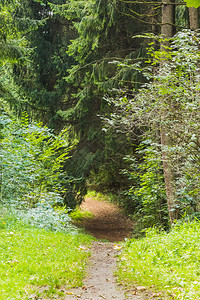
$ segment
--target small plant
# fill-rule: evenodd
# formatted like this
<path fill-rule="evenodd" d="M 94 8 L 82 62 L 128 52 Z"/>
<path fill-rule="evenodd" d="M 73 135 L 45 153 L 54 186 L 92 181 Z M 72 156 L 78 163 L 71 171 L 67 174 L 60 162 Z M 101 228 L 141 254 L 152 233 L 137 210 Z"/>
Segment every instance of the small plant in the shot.
<path fill-rule="evenodd" d="M 67 210 L 63 208 L 64 209 L 56 209 L 56 207 L 54 207 L 54 203 L 58 203 L 56 202 L 58 195 L 52 194 L 53 193 L 49 193 L 47 194 L 41 195 L 40 200 L 35 206 L 31 208 L 27 208 L 27 210 L 21 210 L 17 209 L 13 211 L 17 216 L 18 219 L 23 221 L 24 223 L 29 224 L 35 227 L 47 229 L 54 231 L 67 231 L 71 232 L 76 231 L 75 227 L 72 226 L 70 217 Z"/>

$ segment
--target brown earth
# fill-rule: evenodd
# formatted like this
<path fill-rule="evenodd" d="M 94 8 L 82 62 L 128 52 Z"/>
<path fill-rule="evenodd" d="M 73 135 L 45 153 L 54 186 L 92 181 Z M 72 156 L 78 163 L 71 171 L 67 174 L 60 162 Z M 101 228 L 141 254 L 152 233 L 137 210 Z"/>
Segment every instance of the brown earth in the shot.
<path fill-rule="evenodd" d="M 83 220 L 81 224 L 86 230 L 89 233 L 94 236 L 98 239 L 105 239 L 111 242 L 123 241 L 126 237 L 130 236 L 132 230 L 133 224 L 129 219 L 127 219 L 117 206 L 111 203 L 105 201 L 101 201 L 95 200 L 91 197 L 87 197 L 81 206 L 82 209 L 90 212 L 95 216 L 92 218 Z"/>
<path fill-rule="evenodd" d="M 73 299 L 92 300 L 100 300 L 104 299 L 109 300 L 113 299 L 122 300 L 129 299 L 136 300 L 149 299 L 142 293 L 133 288 L 126 291 L 122 285 L 117 283 L 114 273 L 116 269 L 116 262 L 117 256 L 122 247 L 120 244 L 116 244 L 116 242 L 122 241 L 131 234 L 131 230 L 133 226 L 132 222 L 125 217 L 116 205 L 102 201 L 95 200 L 92 198 L 87 197 L 81 208 L 90 212 L 95 216 L 91 219 L 86 219 L 81 222 L 81 226 L 85 227 L 86 231 L 100 240 L 93 242 L 91 250 L 91 257 L 87 272 L 87 275 L 81 288 L 72 289 L 68 291 L 65 300 Z M 109 242 L 103 242 L 106 238 Z"/>

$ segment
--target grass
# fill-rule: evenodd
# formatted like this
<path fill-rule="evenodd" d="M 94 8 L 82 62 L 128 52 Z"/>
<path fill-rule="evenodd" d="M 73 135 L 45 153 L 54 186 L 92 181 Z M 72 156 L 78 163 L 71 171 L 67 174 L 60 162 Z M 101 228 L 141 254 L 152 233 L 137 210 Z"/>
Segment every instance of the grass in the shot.
<path fill-rule="evenodd" d="M 77 208 L 74 210 L 69 214 L 72 220 L 75 221 L 82 221 L 84 219 L 90 219 L 94 217 L 94 216 L 91 212 L 78 208 Z"/>
<path fill-rule="evenodd" d="M 89 190 L 87 194 L 88 197 L 91 197 L 98 201 L 104 201 L 117 204 L 117 199 L 118 199 L 117 195 L 110 193 L 106 193 L 106 194 L 99 192 L 97 192 L 93 190 Z"/>
<path fill-rule="evenodd" d="M 160 299 L 185 299 L 195 300 L 200 299 L 200 224 L 199 220 L 194 222 L 175 226 L 170 233 L 158 233 L 155 229 L 148 232 L 146 237 L 139 240 L 133 239 L 127 240 L 120 258 L 120 262 L 118 274 L 120 280 L 129 285 L 134 283 L 145 286 L 149 288 L 153 286 L 156 291 L 161 291 L 164 298 Z"/>
<path fill-rule="evenodd" d="M 85 234 L 77 233 L 53 232 L 26 226 L 16 221 L 13 217 L 3 214 L 0 217 L 0 300 L 11 299 L 30 299 L 31 295 L 35 299 L 49 299 L 59 297 L 59 299 L 64 299 L 65 290 L 76 286 L 80 286 L 85 273 L 85 267 L 89 253 L 88 248 L 93 238 Z"/>

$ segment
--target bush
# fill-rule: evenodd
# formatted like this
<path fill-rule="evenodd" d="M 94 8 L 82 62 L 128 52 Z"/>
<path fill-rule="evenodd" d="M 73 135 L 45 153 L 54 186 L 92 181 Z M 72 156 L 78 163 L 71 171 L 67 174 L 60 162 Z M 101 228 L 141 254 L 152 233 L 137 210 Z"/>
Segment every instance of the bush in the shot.
<path fill-rule="evenodd" d="M 136 155 L 137 159 L 130 156 L 125 157 L 125 161 L 129 162 L 129 169 L 123 171 L 126 175 L 130 181 L 131 186 L 128 191 L 125 192 L 126 199 L 126 204 L 129 211 L 132 215 L 132 218 L 137 220 L 135 231 L 140 231 L 146 228 L 155 226 L 160 227 L 167 229 L 169 225 L 168 218 L 168 214 L 166 202 L 166 194 L 160 154 L 155 144 L 153 144 L 151 140 L 146 140 L 140 144 L 136 151 Z"/>
<path fill-rule="evenodd" d="M 25 113 L 21 122 L 11 119 L 6 115 L 2 115 L 0 119 L 1 129 L 1 180 L 0 184 L 1 190 L 1 204 L 12 209 L 22 219 L 27 221 L 33 225 L 46 228 L 60 230 L 64 229 L 67 223 L 69 227 L 70 218 L 65 211 L 59 211 L 55 209 L 58 206 L 65 206 L 63 199 L 66 194 L 73 191 L 68 189 L 73 179 L 63 172 L 63 164 L 69 157 L 70 148 L 66 142 L 65 137 L 65 131 L 62 131 L 59 136 L 55 136 L 51 130 L 37 123 L 29 123 L 28 117 Z"/>

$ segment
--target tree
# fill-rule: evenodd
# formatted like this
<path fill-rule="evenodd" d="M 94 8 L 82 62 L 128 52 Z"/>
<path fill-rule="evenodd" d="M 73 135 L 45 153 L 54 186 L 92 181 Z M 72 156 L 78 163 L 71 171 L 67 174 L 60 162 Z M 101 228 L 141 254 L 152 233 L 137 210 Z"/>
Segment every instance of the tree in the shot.
<path fill-rule="evenodd" d="M 139 73 L 129 67 L 125 70 L 118 67 L 117 61 L 122 61 L 126 59 L 130 61 L 136 59 L 144 54 L 145 48 L 139 45 L 136 39 L 132 39 L 133 35 L 146 27 L 146 23 L 140 23 L 138 15 L 144 19 L 146 16 L 144 7 L 130 2 L 116 1 L 112 2 L 107 0 L 74 1 L 72 0 L 63 5 L 52 6 L 54 13 L 59 15 L 72 24 L 75 33 L 68 50 L 70 57 L 75 59 L 74 64 L 68 69 L 69 74 L 66 78 L 67 84 L 67 96 L 64 103 L 57 115 L 61 117 L 63 123 L 69 124 L 71 128 L 71 138 L 78 139 L 77 147 L 73 153 L 73 160 L 72 164 L 74 172 L 85 178 L 89 176 L 91 169 L 97 174 L 100 165 L 105 164 L 101 166 L 102 174 L 107 171 L 110 173 L 109 178 L 116 178 L 115 174 L 119 173 L 119 169 L 123 162 L 123 157 L 125 150 L 119 144 L 123 142 L 129 150 L 127 151 L 133 151 L 125 136 L 108 132 L 102 131 L 103 123 L 101 118 L 109 114 L 112 109 L 104 96 L 112 94 L 112 89 L 121 87 L 125 85 L 131 90 L 133 82 L 140 82 L 141 78 Z M 110 185 L 117 185 L 120 180 L 118 179 Z"/>
<path fill-rule="evenodd" d="M 168 153 L 168 149 L 171 145 L 171 138 L 168 133 L 167 122 L 165 118 L 165 109 L 161 118 L 162 121 L 160 131 L 162 150 L 163 167 L 164 171 L 165 183 L 166 188 L 167 200 L 169 215 L 170 222 L 173 223 L 177 218 L 176 198 L 176 194 L 174 178 L 171 162 Z M 162 20 L 161 33 L 163 37 L 164 41 L 161 42 L 161 48 L 163 52 L 163 56 L 167 56 L 166 51 L 168 51 L 170 38 L 172 38 L 175 32 L 174 28 L 175 22 L 175 10 L 174 1 L 170 1 L 168 5 L 164 0 L 163 2 L 162 9 Z M 166 59 L 164 62 L 161 62 L 161 66 L 166 63 Z M 168 101 L 170 102 L 170 97 Z"/>
<path fill-rule="evenodd" d="M 190 29 L 195 30 L 199 28 L 199 23 L 198 12 L 197 8 L 193 7 L 189 7 L 189 15 L 190 25 Z"/>
<path fill-rule="evenodd" d="M 173 184 L 173 194 L 176 199 L 172 204 L 176 207 L 171 207 L 168 199 L 168 204 L 169 216 L 173 222 L 174 211 L 177 213 L 176 218 L 186 214 L 195 216 L 199 216 L 199 201 L 198 199 L 200 191 L 198 182 L 199 178 L 199 165 L 198 161 L 199 141 L 198 137 L 199 133 L 199 88 L 198 79 L 199 75 L 196 71 L 196 67 L 199 63 L 200 54 L 199 49 L 199 35 L 194 32 L 185 30 L 176 34 L 171 40 L 171 44 L 167 53 L 167 58 L 163 65 L 163 50 L 153 51 L 151 48 L 152 58 L 150 61 L 152 67 L 145 68 L 145 72 L 150 80 L 138 92 L 133 99 L 125 99 L 118 103 L 118 108 L 121 104 L 121 109 L 120 114 L 124 124 L 132 123 L 132 127 L 137 126 L 143 132 L 143 136 L 146 144 L 151 143 L 151 151 L 147 161 L 145 156 L 138 161 L 138 165 L 141 165 L 141 159 L 155 166 L 157 161 L 157 169 L 151 168 L 151 172 L 155 172 L 151 177 L 146 175 L 150 170 L 150 168 L 145 170 L 140 176 L 143 180 L 139 191 L 141 199 L 147 198 L 150 194 L 149 190 L 143 187 L 152 184 L 154 192 L 158 195 L 160 190 L 157 189 L 156 174 L 160 174 L 162 171 L 159 158 L 161 153 L 163 162 L 163 153 L 167 164 L 163 164 L 163 168 L 170 166 L 167 170 L 167 176 L 169 171 L 173 173 L 173 182 L 165 182 L 167 192 L 167 184 Z M 163 125 L 165 130 L 164 133 L 167 139 L 167 143 L 163 144 Z M 146 154 L 149 149 L 147 146 L 142 152 Z M 162 187 L 162 181 L 158 186 Z M 166 178 L 166 169 L 164 173 Z M 135 190 L 138 191 L 137 185 Z M 169 176 L 166 180 L 170 180 Z"/>

